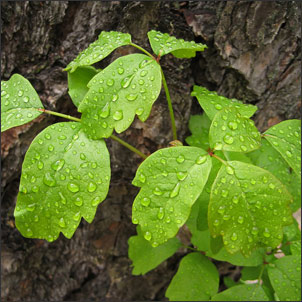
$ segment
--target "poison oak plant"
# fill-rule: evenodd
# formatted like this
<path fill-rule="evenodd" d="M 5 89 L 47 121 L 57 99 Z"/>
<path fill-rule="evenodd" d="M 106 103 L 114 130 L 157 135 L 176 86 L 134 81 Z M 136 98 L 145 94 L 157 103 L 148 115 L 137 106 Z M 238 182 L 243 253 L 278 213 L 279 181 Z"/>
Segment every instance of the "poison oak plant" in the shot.
<path fill-rule="evenodd" d="M 152 30 L 147 34 L 155 56 L 132 42 L 129 34 L 114 32 L 102 32 L 97 40 L 93 43 L 65 68 L 68 73 L 69 94 L 74 104 L 82 114 L 80 119 L 44 109 L 39 97 L 27 79 L 17 74 L 1 84 L 1 131 L 27 123 L 43 113 L 59 116 L 71 120 L 49 126 L 34 139 L 26 154 L 23 165 L 18 198 L 14 214 L 17 228 L 24 237 L 45 239 L 51 242 L 58 238 L 60 232 L 68 238 L 72 237 L 82 218 L 91 223 L 99 204 L 107 197 L 110 180 L 110 157 L 104 139 L 109 138 L 116 140 L 143 158 L 132 184 L 141 189 L 133 202 L 132 222 L 137 225 L 137 235 L 129 238 L 129 256 L 133 263 L 133 275 L 146 274 L 173 254 L 183 245 L 175 235 L 185 223 L 192 233 L 192 245 L 186 248 L 192 251 L 184 256 L 166 292 L 166 296 L 171 300 L 232 301 L 281 300 L 300 301 L 300 258 L 301 248 L 300 231 L 291 214 L 300 207 L 301 161 L 301 129 L 299 120 L 289 120 L 279 123 L 261 134 L 250 118 L 257 110 L 256 106 L 245 104 L 235 99 L 229 99 L 195 85 L 191 95 L 196 97 L 204 111 L 202 115 L 191 116 L 189 125 L 192 135 L 186 139 L 187 147 L 178 142 L 172 147 L 158 150 L 148 157 L 135 148 L 112 134 L 114 130 L 119 134 L 129 128 L 136 115 L 143 122 L 147 119 L 163 85 L 167 97 L 174 141 L 178 141 L 172 105 L 165 77 L 159 62 L 161 57 L 169 53 L 178 58 L 189 58 L 195 56 L 196 51 L 203 51 L 207 46 L 193 42 L 189 42 Z M 210 258 L 243 266 L 241 278 L 237 283 L 225 277 L 224 282 L 228 289 L 218 294 L 219 280 L 218 271 Z M 144 54 L 132 54 L 118 58 L 103 70 L 98 70 L 91 66 L 107 56 L 118 47 L 131 44 Z"/>

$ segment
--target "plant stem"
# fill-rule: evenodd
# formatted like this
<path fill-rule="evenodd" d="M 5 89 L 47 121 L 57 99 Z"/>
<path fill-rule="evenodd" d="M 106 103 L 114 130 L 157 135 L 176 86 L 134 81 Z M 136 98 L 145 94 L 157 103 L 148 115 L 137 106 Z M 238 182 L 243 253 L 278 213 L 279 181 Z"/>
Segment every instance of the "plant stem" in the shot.
<path fill-rule="evenodd" d="M 147 156 L 134 147 L 129 144 L 121 139 L 114 135 L 111 135 L 110 138 L 118 142 L 124 146 L 138 155 L 144 159 L 148 158 L 147 157 Z"/>
<path fill-rule="evenodd" d="M 199 251 L 195 248 L 193 248 L 189 246 L 182 244 L 182 247 L 195 251 Z"/>
<path fill-rule="evenodd" d="M 81 120 L 77 118 L 73 117 L 69 115 L 67 115 L 60 113 L 48 110 L 42 109 L 37 109 L 37 110 L 42 112 L 45 113 L 56 116 L 68 119 L 73 121 L 80 122 L 81 122 Z"/>
<path fill-rule="evenodd" d="M 227 164 L 223 159 L 218 156 L 214 154 L 211 154 L 213 155 L 211 156 L 215 158 L 224 164 L 224 165 L 228 165 Z"/>
<path fill-rule="evenodd" d="M 156 59 L 153 55 L 143 48 L 138 45 L 134 44 L 135 43 L 130 43 L 131 46 L 135 47 L 146 54 L 150 57 L 154 59 L 155 61 Z"/>
<path fill-rule="evenodd" d="M 264 271 L 265 265 L 266 264 L 263 264 L 258 278 L 258 283 L 260 286 L 261 279 Z"/>
<path fill-rule="evenodd" d="M 121 139 L 113 135 L 111 135 L 110 138 L 118 142 L 130 150 L 137 154 L 144 159 L 148 158 L 147 157 L 147 156 L 134 147 L 129 144 Z M 38 111 L 52 115 L 68 119 L 73 121 L 80 122 L 81 122 L 81 120 L 77 118 L 71 116 L 56 112 L 48 110 L 42 109 L 38 109 Z"/>
<path fill-rule="evenodd" d="M 174 113 L 172 104 L 169 91 L 164 74 L 161 67 L 161 69 L 162 79 L 167 101 L 170 115 L 171 122 L 173 135 L 173 139 L 176 140 L 177 140 L 177 132 L 176 128 L 175 121 Z"/>

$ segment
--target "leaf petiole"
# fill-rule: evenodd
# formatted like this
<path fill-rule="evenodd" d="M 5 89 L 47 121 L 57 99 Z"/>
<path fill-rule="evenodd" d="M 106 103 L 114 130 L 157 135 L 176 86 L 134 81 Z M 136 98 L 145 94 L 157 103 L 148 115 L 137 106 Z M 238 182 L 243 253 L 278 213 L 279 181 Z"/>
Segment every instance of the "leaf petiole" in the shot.
<path fill-rule="evenodd" d="M 223 160 L 223 159 L 216 155 L 212 153 L 210 155 L 215 158 L 221 162 L 225 165 L 227 166 L 227 162 Z"/>
<path fill-rule="evenodd" d="M 173 136 L 173 140 L 177 140 L 177 134 L 175 120 L 173 108 L 171 99 L 169 91 L 164 74 L 161 67 L 161 69 L 162 79 L 164 88 L 166 95 L 166 99 L 167 99 L 170 116 L 172 128 Z"/>
<path fill-rule="evenodd" d="M 155 60 L 157 59 L 153 56 L 153 55 L 143 48 L 138 45 L 134 43 L 130 43 L 130 45 L 138 49 L 143 52 L 150 57 Z"/>
<path fill-rule="evenodd" d="M 134 147 L 127 143 L 121 139 L 113 135 L 111 135 L 110 138 L 118 142 L 130 150 L 137 154 L 144 159 L 148 158 L 147 157 L 147 156 Z M 81 122 L 81 119 L 76 118 L 69 115 L 67 115 L 60 113 L 48 110 L 42 109 L 36 109 L 39 111 L 52 115 L 64 118 L 74 121 L 79 122 Z"/>

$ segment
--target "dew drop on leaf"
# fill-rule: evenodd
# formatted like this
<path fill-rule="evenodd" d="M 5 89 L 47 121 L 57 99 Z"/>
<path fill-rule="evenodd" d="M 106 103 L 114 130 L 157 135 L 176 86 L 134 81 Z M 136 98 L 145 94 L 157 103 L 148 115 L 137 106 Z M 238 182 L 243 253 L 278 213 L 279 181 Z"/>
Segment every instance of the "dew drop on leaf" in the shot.
<path fill-rule="evenodd" d="M 79 186 L 76 184 L 71 182 L 67 184 L 67 187 L 69 191 L 75 193 L 79 191 Z"/>
<path fill-rule="evenodd" d="M 233 168 L 232 168 L 229 166 L 227 166 L 226 169 L 227 174 L 232 175 L 234 174 L 234 172 Z"/>
<path fill-rule="evenodd" d="M 177 172 L 177 178 L 181 181 L 183 181 L 187 176 L 187 172 Z"/>
<path fill-rule="evenodd" d="M 77 213 L 73 215 L 73 219 L 74 221 L 78 221 L 80 218 L 80 212 L 77 212 Z"/>
<path fill-rule="evenodd" d="M 147 207 L 147 205 L 148 207 L 151 201 L 150 198 L 146 197 L 145 197 L 141 199 L 141 203 L 142 205 Z"/>
<path fill-rule="evenodd" d="M 58 223 L 60 227 L 65 228 L 66 226 L 66 224 L 64 218 L 63 217 L 61 218 L 60 219 Z"/>
<path fill-rule="evenodd" d="M 93 182 L 91 182 L 89 183 L 87 188 L 88 192 L 92 193 L 93 192 L 97 189 L 97 185 Z"/>
<path fill-rule="evenodd" d="M 97 197 L 94 198 L 91 203 L 93 205 L 91 206 L 96 206 L 101 202 L 101 198 L 97 196 Z"/>
<path fill-rule="evenodd" d="M 58 171 L 62 169 L 65 163 L 65 160 L 63 159 L 59 159 L 61 160 L 58 160 L 54 162 L 51 164 L 51 168 L 56 171 Z"/>
<path fill-rule="evenodd" d="M 183 155 L 179 155 L 176 160 L 178 163 L 183 163 L 185 159 Z"/>
<path fill-rule="evenodd" d="M 44 184 L 50 187 L 52 187 L 56 185 L 56 182 L 53 176 L 48 172 L 44 174 L 43 181 Z"/>
<path fill-rule="evenodd" d="M 164 217 L 164 208 L 162 207 L 160 207 L 158 211 L 157 218 L 158 216 L 158 219 L 162 220 Z"/>
<path fill-rule="evenodd" d="M 147 231 L 144 235 L 144 238 L 148 241 L 150 241 L 152 237 L 151 233 Z"/>
<path fill-rule="evenodd" d="M 78 196 L 74 202 L 75 205 L 78 206 L 82 206 L 83 204 L 83 199 L 80 195 L 79 198 Z"/>
<path fill-rule="evenodd" d="M 158 195 L 156 196 L 160 196 L 164 193 L 157 187 L 153 190 L 153 194 Z"/>
<path fill-rule="evenodd" d="M 117 121 L 121 120 L 123 117 L 123 112 L 121 110 L 117 110 L 113 115 L 113 119 Z"/>
<path fill-rule="evenodd" d="M 172 191 L 171 190 L 170 197 L 172 198 L 176 197 L 179 193 L 180 189 L 180 183 L 177 183 Z"/>

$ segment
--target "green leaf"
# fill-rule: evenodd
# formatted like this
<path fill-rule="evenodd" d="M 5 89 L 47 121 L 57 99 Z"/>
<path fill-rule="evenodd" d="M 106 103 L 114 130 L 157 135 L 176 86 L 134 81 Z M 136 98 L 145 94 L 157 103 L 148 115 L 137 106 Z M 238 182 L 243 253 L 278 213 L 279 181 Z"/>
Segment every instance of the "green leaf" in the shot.
<path fill-rule="evenodd" d="M 218 112 L 224 108 L 229 107 L 235 107 L 243 117 L 249 118 L 255 113 L 258 108 L 254 105 L 244 104 L 240 101 L 234 98 L 230 99 L 219 95 L 215 92 L 207 90 L 206 88 L 195 85 L 191 94 L 191 95 L 196 97 L 200 105 L 208 116 L 210 120 L 213 120 L 215 116 Z"/>
<path fill-rule="evenodd" d="M 273 264 L 268 267 L 268 274 L 272 285 L 281 302 L 282 301 L 301 301 L 301 255 L 295 255 L 291 256 L 286 256 L 281 258 L 277 260 Z"/>
<path fill-rule="evenodd" d="M 243 269 L 241 271 L 241 280 L 245 280 L 243 281 L 250 280 L 257 280 L 259 278 L 262 268 L 263 265 L 260 265 L 256 267 L 247 267 L 249 266 L 243 267 Z"/>
<path fill-rule="evenodd" d="M 284 159 L 299 177 L 301 177 L 301 120 L 288 120 L 280 123 L 270 128 L 266 131 L 264 136 L 269 142 L 281 155 Z"/>
<path fill-rule="evenodd" d="M 17 227 L 23 236 L 29 238 L 38 238 L 52 241 L 58 238 L 61 231 L 67 238 L 71 238 L 79 224 L 82 216 L 89 223 L 93 221 L 98 204 L 104 200 L 108 192 L 110 177 L 110 166 L 109 153 L 103 140 L 96 141 L 88 139 L 81 128 L 81 124 L 74 122 L 58 123 L 48 127 L 44 130 L 34 139 L 27 152 L 24 159 L 18 198 L 14 214 Z"/>
<path fill-rule="evenodd" d="M 89 89 L 88 89 L 87 85 L 90 80 L 99 72 L 98 70 L 91 66 L 82 66 L 78 68 L 77 69 L 77 70 L 73 72 L 68 72 L 68 85 L 69 89 L 68 92 L 75 106 L 78 107 L 80 103 Z"/>
<path fill-rule="evenodd" d="M 164 261 L 170 257 L 178 250 L 181 245 L 180 241 L 176 238 L 172 238 L 165 243 L 157 247 L 152 247 L 149 242 L 143 236 L 139 227 L 137 227 L 137 231 L 138 235 L 130 237 L 128 241 L 129 248 L 128 253 L 129 258 L 132 260 L 134 268 L 133 267 L 132 274 L 135 275 L 145 274 L 155 268 Z"/>
<path fill-rule="evenodd" d="M 33 120 L 37 117 L 43 113 L 36 109 L 43 109 L 43 106 L 38 95 L 35 90 L 32 86 L 29 81 L 22 76 L 18 74 L 14 74 L 8 81 L 1 81 L 1 132 L 11 128 L 25 124 Z"/>
<path fill-rule="evenodd" d="M 208 258 L 203 255 L 199 253 L 190 253 L 184 257 L 181 261 L 177 272 L 174 276 L 166 292 L 166 297 L 171 301 L 208 301 L 213 294 L 217 293 L 219 285 L 219 277 L 218 272 L 215 266 Z"/>
<path fill-rule="evenodd" d="M 126 33 L 127 34 L 113 31 L 108 32 L 102 31 L 97 40 L 90 44 L 88 48 L 81 52 L 73 61 L 69 63 L 65 69 L 67 71 L 73 72 L 80 66 L 88 66 L 100 61 L 106 57 L 118 47 L 131 44 L 131 35 Z"/>
<path fill-rule="evenodd" d="M 264 291 L 262 287 L 257 284 L 247 284 L 243 285 L 240 285 L 232 287 L 224 291 L 219 293 L 212 297 L 211 301 L 269 301 L 269 300 Z"/>
<path fill-rule="evenodd" d="M 282 240 L 282 226 L 292 223 L 291 209 L 287 206 L 293 201 L 291 196 L 283 185 L 269 172 L 261 168 L 248 164 L 236 161 L 231 161 L 222 166 L 212 187 L 208 216 L 209 224 L 209 228 L 213 236 L 217 236 L 222 235 L 225 247 L 231 254 L 240 251 L 246 256 L 250 255 L 251 251 L 258 246 L 266 246 L 274 248 L 278 246 Z"/>
<path fill-rule="evenodd" d="M 116 60 L 106 68 L 97 74 L 88 84 L 89 90 L 78 108 L 79 112 L 82 112 L 82 121 L 85 132 L 94 139 L 108 137 L 113 133 L 113 128 L 119 133 L 125 131 L 132 123 L 136 114 L 143 123 L 149 116 L 153 104 L 159 95 L 161 88 L 161 73 L 159 64 L 154 60 L 147 56 L 142 54 L 132 54 L 121 57 Z"/>
<path fill-rule="evenodd" d="M 192 206 L 202 191 L 205 184 L 208 178 L 212 165 L 210 156 L 204 150 L 194 147 L 187 147 L 182 146 L 162 149 L 157 151 L 148 157 L 139 167 L 132 184 L 142 188 L 134 201 L 132 212 L 132 222 L 136 224 L 140 224 L 145 238 L 151 242 L 154 247 L 175 236 L 181 226 L 185 223 L 189 216 Z"/>
<path fill-rule="evenodd" d="M 200 43 L 196 43 L 193 41 L 185 41 L 182 39 L 177 39 L 176 37 L 168 35 L 167 33 L 162 33 L 158 31 L 152 30 L 148 32 L 148 36 L 152 49 L 156 55 L 162 56 L 171 53 L 177 58 L 188 58 L 195 57 L 197 51 L 203 51 L 207 46 Z"/>
<path fill-rule="evenodd" d="M 193 134 L 185 139 L 187 143 L 191 146 L 199 147 L 205 149 L 206 151 L 209 147 L 209 130 L 211 122 L 205 113 L 201 115 L 192 115 L 190 116 L 189 125 L 189 129 L 191 132 Z"/>
<path fill-rule="evenodd" d="M 292 211 L 298 210 L 301 206 L 301 177 L 292 172 L 292 170 L 287 163 L 280 154 L 280 153 L 276 151 L 268 141 L 262 138 L 260 150 L 259 149 L 247 154 L 248 157 L 252 159 L 252 160 L 255 165 L 267 170 L 273 174 L 278 179 L 283 183 L 291 194 L 293 198 L 293 202 L 291 205 Z"/>
<path fill-rule="evenodd" d="M 209 133 L 210 146 L 218 150 L 238 152 L 249 152 L 256 149 L 260 148 L 261 137 L 259 132 L 255 126 L 253 121 L 241 115 L 237 109 L 233 107 L 228 107 L 220 110 L 215 116 L 211 125 Z"/>
<path fill-rule="evenodd" d="M 204 231 L 200 231 L 196 230 L 194 231 L 190 228 L 192 235 L 191 240 L 192 244 L 198 248 L 198 250 L 206 252 L 206 256 L 210 257 L 216 260 L 229 262 L 234 265 L 241 266 L 257 266 L 263 262 L 263 257 L 265 254 L 265 248 L 259 248 L 253 251 L 249 257 L 245 257 L 239 252 L 231 254 L 223 247 L 217 251 L 212 249 L 211 243 L 212 239 L 209 230 Z M 218 237 L 214 238 L 218 240 Z"/>

